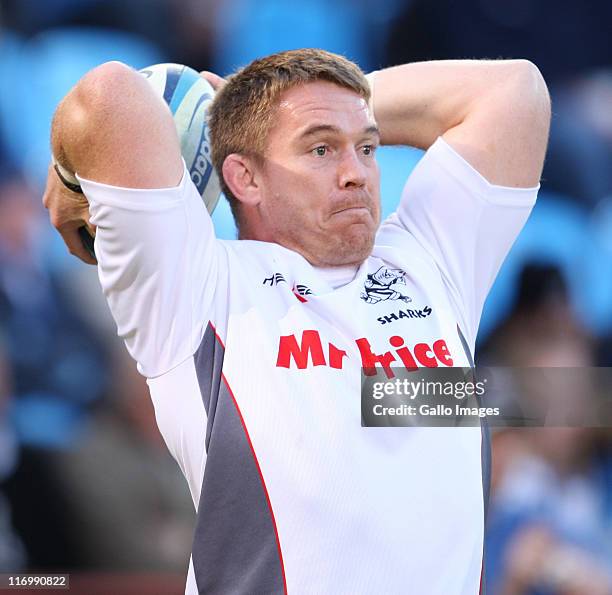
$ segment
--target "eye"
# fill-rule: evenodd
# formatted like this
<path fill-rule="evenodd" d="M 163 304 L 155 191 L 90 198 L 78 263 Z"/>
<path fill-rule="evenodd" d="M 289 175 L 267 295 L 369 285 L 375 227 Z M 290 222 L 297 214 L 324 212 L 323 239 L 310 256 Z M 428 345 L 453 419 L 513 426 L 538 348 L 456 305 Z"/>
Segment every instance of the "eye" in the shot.
<path fill-rule="evenodd" d="M 324 145 L 321 145 L 311 150 L 312 154 L 318 157 L 324 157 L 328 152 L 328 147 Z"/>
<path fill-rule="evenodd" d="M 376 146 L 372 144 L 370 144 L 362 146 L 362 151 L 363 155 L 368 156 L 373 155 L 376 149 Z"/>

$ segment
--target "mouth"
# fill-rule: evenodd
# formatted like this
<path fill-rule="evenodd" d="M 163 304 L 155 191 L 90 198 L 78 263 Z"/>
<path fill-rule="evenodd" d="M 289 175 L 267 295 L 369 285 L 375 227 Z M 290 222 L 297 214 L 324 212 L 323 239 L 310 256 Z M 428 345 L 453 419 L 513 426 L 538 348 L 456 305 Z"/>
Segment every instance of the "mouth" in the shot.
<path fill-rule="evenodd" d="M 341 214 L 370 214 L 370 209 L 365 206 L 361 205 L 352 206 L 344 207 L 333 212 L 331 216 Z"/>

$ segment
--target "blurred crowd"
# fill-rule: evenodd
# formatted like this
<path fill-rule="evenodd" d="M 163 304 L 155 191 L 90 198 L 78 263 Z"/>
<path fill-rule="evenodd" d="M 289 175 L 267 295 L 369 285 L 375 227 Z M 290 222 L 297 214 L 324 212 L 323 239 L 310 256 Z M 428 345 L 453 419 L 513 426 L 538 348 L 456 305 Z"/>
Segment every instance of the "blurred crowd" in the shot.
<path fill-rule="evenodd" d="M 195 513 L 180 472 L 160 440 L 145 383 L 120 343 L 98 287 L 95 270 L 72 259 L 48 223 L 40 202 L 48 165 L 50 120 L 57 102 L 87 70 L 108 59 L 122 60 L 137 68 L 159 62 L 177 62 L 225 75 L 258 56 L 293 47 L 321 47 L 347 55 L 368 71 L 408 61 L 459 58 L 528 58 L 541 68 L 551 90 L 553 113 L 550 143 L 538 204 L 502 270 L 484 310 L 476 361 L 498 366 L 557 368 L 612 366 L 612 4 L 603 0 L 515 0 L 381 0 L 374 6 L 364 0 L 313 0 L 296 4 L 273 0 L 0 0 L 0 337 L 0 572 L 46 570 L 114 572 L 164 572 L 185 575 Z M 595 595 L 612 593 L 612 429 L 576 427 L 493 430 L 492 495 L 487 528 L 486 582 L 492 594 Z M 393 210 L 404 182 L 421 154 L 419 150 L 386 148 L 380 151 L 384 214 Z M 219 237 L 232 237 L 235 231 L 227 205 L 221 203 L 213 218 Z M 571 387 L 549 398 L 588 400 L 582 390 Z"/>

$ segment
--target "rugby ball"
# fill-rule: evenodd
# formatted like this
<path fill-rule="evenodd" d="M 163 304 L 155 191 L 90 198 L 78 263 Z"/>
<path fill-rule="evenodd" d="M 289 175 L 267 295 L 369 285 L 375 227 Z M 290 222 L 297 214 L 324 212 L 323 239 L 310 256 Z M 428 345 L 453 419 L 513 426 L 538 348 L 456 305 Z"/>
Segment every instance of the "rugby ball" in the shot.
<path fill-rule="evenodd" d="M 194 70 L 184 65 L 169 63 L 161 63 L 144 68 L 139 71 L 148 81 L 156 92 L 168 105 L 172 114 L 179 138 L 182 155 L 192 180 L 203 200 L 209 213 L 213 212 L 221 193 L 219 180 L 212 164 L 207 117 L 209 106 L 214 96 L 214 88 Z"/>

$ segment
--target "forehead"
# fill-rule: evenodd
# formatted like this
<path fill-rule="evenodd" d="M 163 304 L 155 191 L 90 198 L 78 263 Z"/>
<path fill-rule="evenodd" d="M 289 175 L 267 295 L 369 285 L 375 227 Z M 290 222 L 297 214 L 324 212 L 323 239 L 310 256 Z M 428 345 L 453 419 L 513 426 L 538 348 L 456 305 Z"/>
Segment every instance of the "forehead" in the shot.
<path fill-rule="evenodd" d="M 326 81 L 316 81 L 291 88 L 281 94 L 276 114 L 275 125 L 276 132 L 280 131 L 286 138 L 296 136 L 313 125 L 324 124 L 330 124 L 345 132 L 361 131 L 375 123 L 367 103 L 361 96 L 353 91 Z"/>

